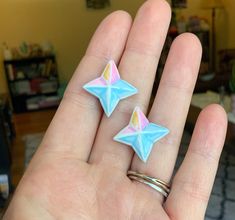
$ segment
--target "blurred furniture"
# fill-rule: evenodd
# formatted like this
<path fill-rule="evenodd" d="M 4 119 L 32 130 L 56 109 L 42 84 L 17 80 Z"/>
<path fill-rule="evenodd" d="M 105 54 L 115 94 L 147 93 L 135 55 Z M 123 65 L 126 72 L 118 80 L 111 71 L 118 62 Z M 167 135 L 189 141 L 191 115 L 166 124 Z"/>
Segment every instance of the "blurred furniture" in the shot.
<path fill-rule="evenodd" d="M 208 75 L 204 77 L 208 77 L 210 58 L 210 28 L 208 22 L 204 19 L 197 16 L 191 16 L 187 21 L 183 18 L 177 18 L 177 12 L 173 10 L 172 13 L 172 18 L 170 26 L 164 46 L 161 55 L 159 62 L 156 76 L 155 80 L 152 94 L 155 95 L 158 87 L 163 70 L 165 65 L 170 48 L 174 40 L 179 34 L 187 31 L 193 33 L 198 37 L 201 42 L 203 49 L 202 60 L 200 68 L 200 76 Z M 207 91 L 207 87 L 208 83 L 198 80 L 196 88 L 196 92 L 202 92 Z M 217 79 L 211 83 L 210 87 L 216 88 L 214 84 L 217 84 Z M 175 1 L 177 5 L 180 1 Z M 212 74 L 211 78 L 211 79 L 215 76 Z"/>
<path fill-rule="evenodd" d="M 226 91 L 229 91 L 229 81 L 231 77 L 232 69 L 232 68 L 235 63 L 235 49 L 224 49 L 219 51 L 219 67 L 213 79 L 202 81 L 199 76 L 199 78 L 197 81 L 195 88 L 195 92 L 205 92 L 208 90 L 218 91 L 218 90 L 221 86 L 225 87 Z"/>
<path fill-rule="evenodd" d="M 55 56 L 51 55 L 50 56 L 36 57 L 19 59 L 9 60 L 5 60 L 4 65 L 7 81 L 12 103 L 14 112 L 19 113 L 34 110 L 38 110 L 56 106 L 57 107 L 59 103 L 60 99 L 57 93 L 59 85 L 59 81 L 58 77 L 56 61 Z"/>
<path fill-rule="evenodd" d="M 14 126 L 12 122 L 11 111 L 9 104 L 8 99 L 6 95 L 0 95 L 0 175 L 7 175 L 9 183 L 9 188 L 11 188 L 11 177 L 10 173 L 11 163 L 11 152 L 10 154 L 11 148 L 11 144 L 13 137 L 14 139 L 15 133 Z"/>
<path fill-rule="evenodd" d="M 16 137 L 13 142 L 12 151 L 12 164 L 11 168 L 12 174 L 12 180 L 13 186 L 17 186 L 22 176 L 25 169 L 25 137 L 30 134 L 45 132 L 49 125 L 56 111 L 56 109 L 46 109 L 48 110 L 30 112 L 19 114 L 14 114 L 13 117 L 16 133 Z"/>
<path fill-rule="evenodd" d="M 201 64 L 199 72 L 199 74 L 203 74 L 208 73 L 209 69 L 210 57 L 210 31 L 208 30 L 201 30 L 199 31 L 193 31 L 192 33 L 196 35 L 199 39 L 201 43 L 203 48 L 202 55 Z"/>
<path fill-rule="evenodd" d="M 187 128 L 191 129 L 195 126 L 197 118 L 202 109 L 206 106 L 213 103 L 221 103 L 220 96 L 219 94 L 214 92 L 208 91 L 207 93 L 195 94 L 193 96 L 186 123 Z M 225 143 L 226 147 L 229 151 L 235 155 L 235 151 L 234 147 L 235 143 L 235 115 L 234 115 L 230 112 L 231 110 L 231 101 L 230 96 L 224 96 L 223 101 L 223 105 L 227 113 L 228 117 L 228 128 Z"/>
<path fill-rule="evenodd" d="M 186 8 L 187 6 L 187 0 L 171 0 L 172 9 L 173 7 L 174 9 L 177 8 Z"/>
<path fill-rule="evenodd" d="M 86 0 L 86 2 L 87 8 L 100 9 L 104 8 L 108 6 L 110 6 L 110 0 Z"/>
<path fill-rule="evenodd" d="M 231 75 L 232 71 L 232 68 L 235 63 L 235 49 L 224 49 L 219 51 L 219 73 L 224 74 Z"/>
<path fill-rule="evenodd" d="M 223 8 L 223 4 L 221 0 L 205 0 L 202 2 L 202 6 L 204 9 L 208 9 L 211 10 L 211 16 L 212 14 L 211 22 L 212 20 L 211 27 L 211 35 L 212 33 L 211 40 L 212 38 L 211 47 L 211 72 L 214 73 L 216 72 L 216 37 L 216 24 L 215 26 L 216 18 L 216 10 L 220 8 Z"/>
<path fill-rule="evenodd" d="M 228 151 L 234 155 L 235 155 L 235 151 L 234 147 L 235 143 L 235 124 L 231 122 L 228 122 L 227 132 L 225 142 L 225 146 L 228 150 Z M 202 109 L 198 107 L 191 105 L 189 111 L 186 122 L 186 127 L 190 129 L 192 131 L 196 123 L 196 121 Z"/>

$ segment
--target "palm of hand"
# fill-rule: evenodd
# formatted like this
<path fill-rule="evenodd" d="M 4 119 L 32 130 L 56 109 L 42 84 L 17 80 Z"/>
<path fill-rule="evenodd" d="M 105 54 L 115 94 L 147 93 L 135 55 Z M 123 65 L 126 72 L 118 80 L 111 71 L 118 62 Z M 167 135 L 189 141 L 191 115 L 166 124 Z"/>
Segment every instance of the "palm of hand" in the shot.
<path fill-rule="evenodd" d="M 147 163 L 142 163 L 129 147 L 113 141 L 114 135 L 127 125 L 134 107 L 138 105 L 146 113 L 150 97 L 158 61 L 164 42 L 170 20 L 170 8 L 164 0 L 147 0 L 139 10 L 133 24 L 128 14 L 122 11 L 114 12 L 102 22 L 93 37 L 86 53 L 69 84 L 59 108 L 40 146 L 24 176 L 5 215 L 4 220 L 51 219 L 130 219 L 163 220 L 167 219 L 194 220 L 203 219 L 216 171 L 226 132 L 226 115 L 223 109 L 216 105 L 212 105 L 203 110 L 198 118 L 187 154 L 176 176 L 172 179 L 172 175 L 187 114 L 200 63 L 201 47 L 197 38 L 191 34 L 184 34 L 175 39 L 170 51 L 159 86 L 158 91 L 148 117 L 151 122 L 155 122 L 166 127 L 170 130 L 170 134 L 157 143 L 153 148 Z M 119 68 L 122 78 L 138 88 L 138 94 L 120 102 L 110 118 L 102 117 L 102 112 L 95 98 L 86 93 L 82 88 L 85 83 L 97 77 L 107 62 L 107 58 L 119 62 Z M 129 169 L 169 182 L 173 179 L 170 194 L 164 203 L 162 196 L 151 188 L 135 181 L 130 181 L 126 174 Z"/>
<path fill-rule="evenodd" d="M 90 165 L 74 158 L 59 158 L 55 160 L 53 154 L 53 158 L 49 158 L 42 163 L 38 164 L 39 169 L 35 168 L 34 170 L 29 169 L 27 174 L 22 181 L 22 187 L 19 188 L 16 203 L 21 207 L 18 207 L 21 212 L 17 214 L 18 219 L 71 219 L 138 219 L 168 219 L 167 215 L 159 202 L 161 198 L 156 199 L 159 195 L 154 195 L 148 188 L 144 191 L 135 184 L 129 180 L 127 176 L 113 167 L 108 167 L 100 165 Z M 9 216 L 10 219 L 14 219 L 13 216 Z M 35 212 L 32 214 L 32 209 Z"/>

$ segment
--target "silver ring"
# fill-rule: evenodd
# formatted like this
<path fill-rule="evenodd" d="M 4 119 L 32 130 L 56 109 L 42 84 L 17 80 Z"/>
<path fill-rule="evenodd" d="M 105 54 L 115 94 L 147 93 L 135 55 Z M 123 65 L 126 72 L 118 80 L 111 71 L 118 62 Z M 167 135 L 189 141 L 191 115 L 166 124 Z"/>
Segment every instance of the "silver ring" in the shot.
<path fill-rule="evenodd" d="M 160 193 L 165 197 L 167 197 L 168 196 L 170 192 L 170 188 L 169 184 L 168 184 L 163 181 L 153 177 L 148 176 L 144 174 L 135 172 L 136 171 L 128 171 L 127 176 L 132 180 L 134 180 L 145 184 L 149 186 L 155 190 Z"/>

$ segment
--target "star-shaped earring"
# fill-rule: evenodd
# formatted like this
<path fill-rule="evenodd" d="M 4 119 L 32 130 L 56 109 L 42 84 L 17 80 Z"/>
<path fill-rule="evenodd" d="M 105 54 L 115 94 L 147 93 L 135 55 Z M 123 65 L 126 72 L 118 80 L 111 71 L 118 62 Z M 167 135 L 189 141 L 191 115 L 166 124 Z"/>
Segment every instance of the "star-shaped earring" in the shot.
<path fill-rule="evenodd" d="M 121 79 L 117 68 L 114 61 L 112 60 L 110 61 L 109 61 L 104 70 L 101 76 L 102 77 L 97 78 L 86 84 L 83 87 L 86 91 L 99 98 L 101 104 L 106 115 L 109 117 L 112 113 L 120 100 L 128 97 L 133 95 L 137 93 L 137 89 L 133 86 L 125 81 Z"/>
<path fill-rule="evenodd" d="M 153 146 L 155 142 L 162 138 L 169 133 L 169 130 L 166 128 L 153 123 L 150 123 L 144 114 L 140 109 L 139 107 L 136 107 L 132 114 L 131 119 L 127 127 L 126 127 L 119 132 L 114 138 L 115 141 L 123 143 L 131 146 L 135 152 L 142 161 L 146 162 L 149 156 Z"/>

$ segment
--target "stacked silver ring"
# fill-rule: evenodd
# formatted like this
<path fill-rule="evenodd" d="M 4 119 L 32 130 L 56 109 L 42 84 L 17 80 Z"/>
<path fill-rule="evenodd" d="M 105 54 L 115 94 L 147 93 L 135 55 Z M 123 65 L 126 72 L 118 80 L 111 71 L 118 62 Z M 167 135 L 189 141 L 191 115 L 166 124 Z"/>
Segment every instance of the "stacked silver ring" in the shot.
<path fill-rule="evenodd" d="M 127 176 L 132 180 L 134 180 L 145 184 L 149 186 L 155 190 L 160 193 L 165 197 L 167 197 L 168 196 L 170 192 L 170 188 L 169 184 L 168 184 L 163 181 L 153 177 L 148 176 L 144 174 L 135 172 L 136 171 L 128 171 Z"/>

